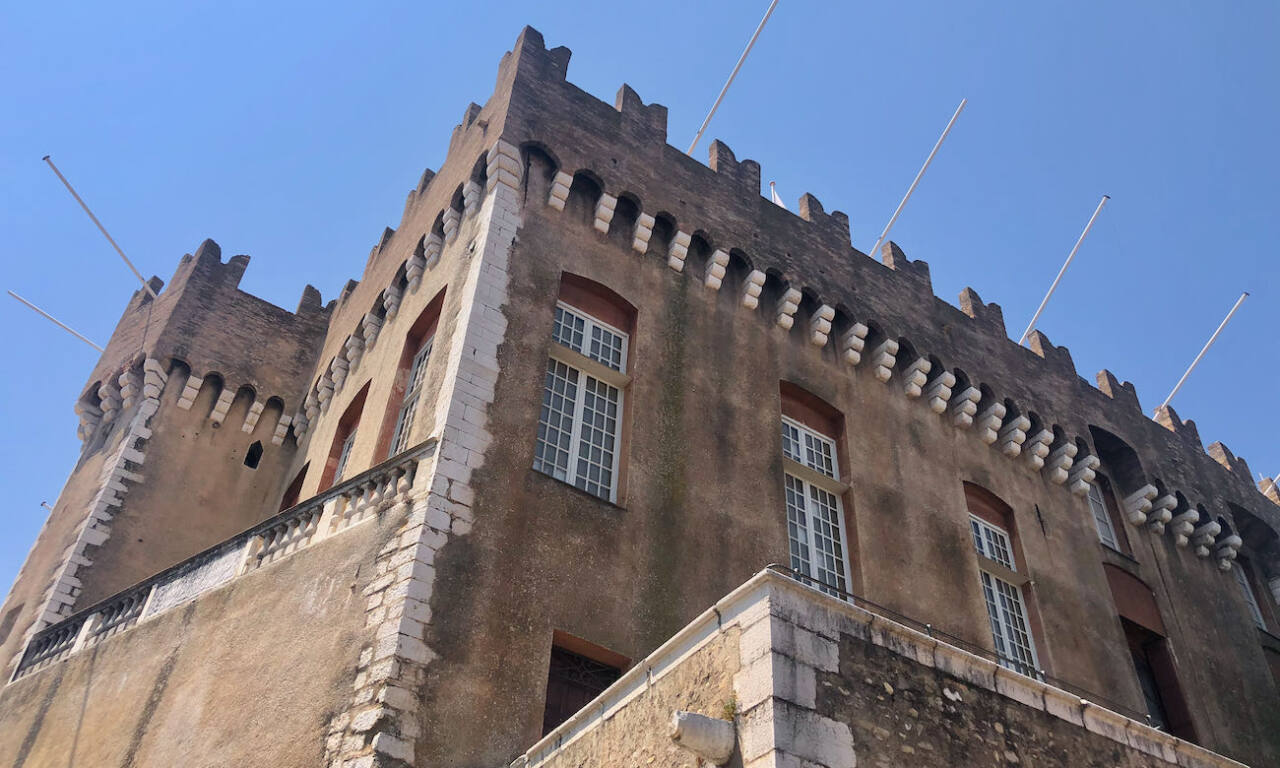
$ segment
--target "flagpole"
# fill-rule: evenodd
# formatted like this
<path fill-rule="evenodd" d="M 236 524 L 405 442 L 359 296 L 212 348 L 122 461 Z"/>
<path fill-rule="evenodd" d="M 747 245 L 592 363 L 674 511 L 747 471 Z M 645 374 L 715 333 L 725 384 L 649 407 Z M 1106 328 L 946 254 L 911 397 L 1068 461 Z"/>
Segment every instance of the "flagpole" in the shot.
<path fill-rule="evenodd" d="M 104 351 L 104 349 L 89 339 L 63 323 L 34 304 L 20 296 L 11 290 L 6 291 L 12 297 L 52 322 L 95 349 L 100 353 Z"/>
<path fill-rule="evenodd" d="M 1083 241 L 1087 236 L 1104 206 L 1110 199 L 1108 195 L 1103 195 L 1095 211 L 1073 247 L 1059 272 L 1052 283 L 1046 295 L 1034 314 L 1027 328 L 1019 339 L 1019 345 L 1025 343 L 1062 278 L 1075 256 Z"/>
<path fill-rule="evenodd" d="M 98 219 L 53 162 L 48 154 L 42 158 L 50 167 L 78 203 L 130 269 L 153 299 L 158 299 L 157 295 L 150 285 L 110 235 Z"/>
<path fill-rule="evenodd" d="M 1188 368 L 1161 405 L 1162 408 L 1167 405 L 1173 398 L 1210 348 L 1245 300 L 1250 295 L 1246 290 L 1240 297 Z"/>
<path fill-rule="evenodd" d="M 696 134 L 686 154 L 691 156 L 724 97 L 777 5 L 780 0 L 772 0 L 764 16 L 737 62 L 730 75 Z"/>
<path fill-rule="evenodd" d="M 929 166 L 954 125 L 957 119 L 967 104 L 967 98 L 963 98 L 955 112 L 919 171 L 878 239 L 868 255 L 875 257 L 881 246 L 886 240 L 891 229 Z"/>

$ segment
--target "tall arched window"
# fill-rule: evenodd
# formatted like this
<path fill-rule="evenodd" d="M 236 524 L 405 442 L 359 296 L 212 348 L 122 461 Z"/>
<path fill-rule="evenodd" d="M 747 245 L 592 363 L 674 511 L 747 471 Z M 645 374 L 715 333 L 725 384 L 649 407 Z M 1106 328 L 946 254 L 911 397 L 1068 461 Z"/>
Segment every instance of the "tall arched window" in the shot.
<path fill-rule="evenodd" d="M 434 339 L 446 291 L 441 290 L 425 307 L 408 331 L 381 429 L 376 455 L 382 457 L 394 456 L 409 448 L 413 440 L 413 431 L 422 402 L 426 372 L 434 344 Z"/>
<path fill-rule="evenodd" d="M 635 308 L 609 289 L 583 278 L 567 274 L 562 276 L 560 295 L 554 310 L 552 341 L 545 379 L 533 468 L 611 502 L 617 502 L 621 467 L 624 392 L 629 384 L 629 344 L 635 320 Z"/>
<path fill-rule="evenodd" d="M 1030 581 L 1017 543 L 1011 508 L 992 493 L 966 482 L 965 493 L 972 539 L 978 556 L 980 583 L 996 650 L 1001 665 L 1025 675 L 1038 677 L 1040 668 L 1025 591 Z"/>
<path fill-rule="evenodd" d="M 849 487 L 841 481 L 841 457 L 840 442 L 843 431 L 843 417 L 839 412 L 815 396 L 784 381 L 781 387 L 781 435 L 785 507 L 791 568 L 800 579 L 831 595 L 845 599 L 850 589 L 851 573 L 843 499 Z"/>
<path fill-rule="evenodd" d="M 369 389 L 369 382 L 366 382 L 348 406 L 339 421 L 325 466 L 318 490 L 322 491 L 340 482 L 344 477 L 349 475 L 348 468 L 363 408 Z"/>

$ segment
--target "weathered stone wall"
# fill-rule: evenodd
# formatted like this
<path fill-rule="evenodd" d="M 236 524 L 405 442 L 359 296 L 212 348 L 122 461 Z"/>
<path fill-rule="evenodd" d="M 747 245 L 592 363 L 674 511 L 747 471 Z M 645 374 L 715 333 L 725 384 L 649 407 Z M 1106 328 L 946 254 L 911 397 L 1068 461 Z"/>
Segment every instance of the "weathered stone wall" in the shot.
<path fill-rule="evenodd" d="M 695 768 L 697 762 L 694 755 L 676 745 L 670 737 L 672 714 L 676 711 L 693 712 L 715 718 L 732 720 L 736 713 L 736 698 L 733 681 L 739 663 L 738 628 L 732 627 L 720 633 L 698 650 L 682 659 L 673 669 L 608 715 L 538 764 L 547 768 L 579 768 L 615 766 L 643 766 L 655 768 Z"/>
<path fill-rule="evenodd" d="M 0 763 L 17 768 L 58 765 L 129 766 L 194 766 L 265 765 L 313 768 L 322 762 L 329 716 L 344 705 L 357 672 L 360 641 L 367 633 L 363 590 L 378 577 L 373 564 L 386 541 L 398 536 L 404 513 L 364 524 L 241 577 L 184 605 L 179 605 L 52 666 L 28 674 L 0 690 Z"/>

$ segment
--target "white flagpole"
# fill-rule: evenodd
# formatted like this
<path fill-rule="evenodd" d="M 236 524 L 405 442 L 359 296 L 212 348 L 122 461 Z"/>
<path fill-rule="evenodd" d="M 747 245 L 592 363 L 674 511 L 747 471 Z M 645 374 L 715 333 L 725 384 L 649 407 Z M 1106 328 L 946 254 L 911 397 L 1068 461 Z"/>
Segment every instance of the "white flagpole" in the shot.
<path fill-rule="evenodd" d="M 784 203 L 776 191 L 776 183 L 773 181 L 769 181 L 769 186 L 772 202 L 785 210 L 788 210 Z"/>
<path fill-rule="evenodd" d="M 59 170 L 48 155 L 41 158 L 46 162 L 119 255 L 153 299 L 158 298 L 156 293 L 114 240 L 109 234 L 105 228 L 68 181 Z"/>
<path fill-rule="evenodd" d="M 12 297 L 60 327 L 91 346 L 99 352 L 104 352 L 103 348 L 60 321 L 34 304 L 20 296 L 11 290 L 6 291 Z"/>
<path fill-rule="evenodd" d="M 1095 211 L 1073 247 L 1059 272 L 1052 283 L 1046 295 L 1034 314 L 1027 328 L 1019 339 L 1019 345 L 1023 344 L 1029 336 L 1063 276 L 1074 258 L 1080 246 L 1090 231 L 1102 209 L 1110 199 L 1108 195 L 1103 195 Z"/>
<path fill-rule="evenodd" d="M 1167 405 L 1173 398 L 1193 371 L 1245 300 L 1250 295 L 1246 290 L 1240 297 L 1188 368 L 1160 407 Z"/>
<path fill-rule="evenodd" d="M 868 255 L 875 259 L 883 242 L 887 240 L 890 231 L 918 184 L 954 125 L 957 119 L 967 104 L 967 98 L 964 97 L 924 163 L 878 239 Z"/>
<path fill-rule="evenodd" d="M 772 0 L 764 16 L 737 62 L 730 75 L 696 134 L 686 154 L 691 156 L 728 90 L 777 5 L 780 0 Z"/>

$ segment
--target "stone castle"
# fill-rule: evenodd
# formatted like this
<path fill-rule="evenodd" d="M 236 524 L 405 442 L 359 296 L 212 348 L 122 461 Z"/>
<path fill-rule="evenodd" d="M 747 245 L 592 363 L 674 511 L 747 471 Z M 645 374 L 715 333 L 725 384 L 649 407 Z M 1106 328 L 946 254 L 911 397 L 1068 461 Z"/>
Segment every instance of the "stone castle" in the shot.
<path fill-rule="evenodd" d="M 489 102 L 467 107 L 440 171 L 427 171 L 368 257 L 363 276 L 326 305 L 310 286 L 292 313 L 238 290 L 248 257 L 226 260 L 211 240 L 181 260 L 169 285 L 134 294 L 76 406 L 84 449 L 0 612 L 0 763 L 15 766 L 817 766 L 1280 766 L 1280 498 L 1274 480 L 1255 486 L 1246 463 L 1217 442 L 1205 449 L 1194 424 L 1165 407 L 1148 419 L 1132 386 L 1103 370 L 1095 388 L 1077 375 L 1069 353 L 1037 331 L 1026 349 L 1009 340 L 999 307 L 965 289 L 956 307 L 933 296 L 928 268 L 891 243 L 870 256 L 851 248 L 848 217 L 805 194 L 795 215 L 762 197 L 760 166 L 715 141 L 706 166 L 666 143 L 666 110 L 623 86 L 610 106 L 565 81 L 571 53 L 526 28 L 501 63 Z"/>

